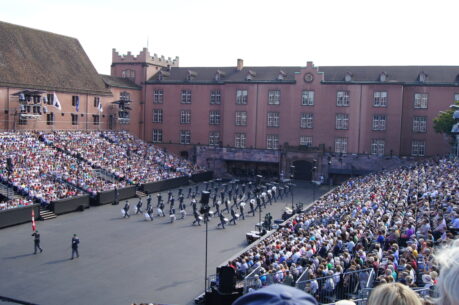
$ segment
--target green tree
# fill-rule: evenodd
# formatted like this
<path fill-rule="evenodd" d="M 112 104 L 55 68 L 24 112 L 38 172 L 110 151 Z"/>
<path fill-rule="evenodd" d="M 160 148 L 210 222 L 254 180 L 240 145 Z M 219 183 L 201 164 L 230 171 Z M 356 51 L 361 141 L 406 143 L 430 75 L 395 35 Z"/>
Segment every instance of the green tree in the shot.
<path fill-rule="evenodd" d="M 455 110 L 455 109 L 451 108 L 450 109 L 446 111 L 442 111 L 434 118 L 433 123 L 433 127 L 436 132 L 445 134 L 449 136 L 452 142 L 454 141 L 454 136 L 451 132 L 451 130 L 453 126 L 456 122 L 453 118 L 453 114 Z M 459 101 L 454 104 L 459 105 Z"/>

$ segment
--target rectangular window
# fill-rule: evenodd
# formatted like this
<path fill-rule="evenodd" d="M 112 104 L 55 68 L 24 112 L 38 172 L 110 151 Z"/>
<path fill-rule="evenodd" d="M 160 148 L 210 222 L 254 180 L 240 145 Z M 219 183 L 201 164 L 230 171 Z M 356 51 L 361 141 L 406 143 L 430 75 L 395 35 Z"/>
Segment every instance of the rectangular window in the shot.
<path fill-rule="evenodd" d="M 347 114 L 340 113 L 336 114 L 336 129 L 341 130 L 345 130 L 349 129 L 349 118 L 348 114 Z"/>
<path fill-rule="evenodd" d="M 27 121 L 26 117 L 24 117 L 21 115 L 19 115 L 19 119 L 18 124 L 21 125 L 27 125 L 28 119 Z"/>
<path fill-rule="evenodd" d="M 414 140 L 413 142 L 412 140 L 412 148 L 411 155 L 414 156 L 418 156 L 420 157 L 425 156 L 425 141 Z"/>
<path fill-rule="evenodd" d="M 247 124 L 247 112 L 245 111 L 238 111 L 236 112 L 235 121 L 235 125 L 238 126 L 246 126 Z"/>
<path fill-rule="evenodd" d="M 267 119 L 267 126 L 270 127 L 279 127 L 280 123 L 279 112 L 268 112 Z"/>
<path fill-rule="evenodd" d="M 156 104 L 163 104 L 164 102 L 164 93 L 163 89 L 155 89 L 153 92 L 153 103 Z"/>
<path fill-rule="evenodd" d="M 93 115 L 93 124 L 95 125 L 99 125 L 100 123 L 100 116 L 98 115 Z"/>
<path fill-rule="evenodd" d="M 279 147 L 279 136 L 277 135 L 267 135 L 267 149 L 278 149 Z"/>
<path fill-rule="evenodd" d="M 415 93 L 414 100 L 414 108 L 417 109 L 427 109 L 428 107 L 428 94 L 426 93 Z"/>
<path fill-rule="evenodd" d="M 373 118 L 372 126 L 372 130 L 379 131 L 387 130 L 386 129 L 386 115 L 374 115 Z"/>
<path fill-rule="evenodd" d="M 49 105 L 53 105 L 54 103 L 54 94 L 47 94 L 47 104 Z"/>
<path fill-rule="evenodd" d="M 350 100 L 349 96 L 349 92 L 347 91 L 337 91 L 337 100 L 336 105 L 339 107 L 345 107 L 349 106 L 349 100 Z"/>
<path fill-rule="evenodd" d="M 99 106 L 100 101 L 100 97 L 94 97 L 93 106 L 93 107 L 98 108 Z"/>
<path fill-rule="evenodd" d="M 427 128 L 426 129 L 427 117 L 423 116 L 415 116 L 413 119 L 413 132 L 420 133 L 425 133 Z"/>
<path fill-rule="evenodd" d="M 181 103 L 184 104 L 191 104 L 192 99 L 192 95 L 191 90 L 182 90 L 181 93 Z"/>
<path fill-rule="evenodd" d="M 280 103 L 280 90 L 270 90 L 268 93 L 268 104 L 273 105 L 279 105 Z"/>
<path fill-rule="evenodd" d="M 130 101 L 130 93 L 125 91 L 121 92 L 120 93 L 120 100 L 125 101 Z"/>
<path fill-rule="evenodd" d="M 303 91 L 302 92 L 302 105 L 305 106 L 313 106 L 314 104 L 314 91 L 305 90 Z"/>
<path fill-rule="evenodd" d="M 455 94 L 454 95 L 454 100 L 455 104 L 457 102 L 459 102 L 459 94 L 457 93 Z"/>
<path fill-rule="evenodd" d="M 181 130 L 180 133 L 180 144 L 190 144 L 191 142 L 191 131 L 189 130 Z"/>
<path fill-rule="evenodd" d="M 153 133 L 152 142 L 155 143 L 162 143 L 163 141 L 163 133 L 162 129 L 153 129 Z"/>
<path fill-rule="evenodd" d="M 212 125 L 219 125 L 220 123 L 220 112 L 218 111 L 210 111 L 209 114 L 209 124 Z"/>
<path fill-rule="evenodd" d="M 246 146 L 246 134 L 244 133 L 236 133 L 235 136 L 235 147 L 238 148 L 245 148 Z"/>
<path fill-rule="evenodd" d="M 245 104 L 243 105 L 247 104 L 248 96 L 248 94 L 247 90 L 237 90 L 236 95 L 236 104 L 241 104 L 239 105 Z"/>
<path fill-rule="evenodd" d="M 211 131 L 209 134 L 209 145 L 214 146 L 218 146 L 220 143 L 220 132 L 218 131 Z"/>
<path fill-rule="evenodd" d="M 313 113 L 303 113 L 301 114 L 300 123 L 300 128 L 309 128 L 307 129 L 313 128 Z"/>
<path fill-rule="evenodd" d="M 46 116 L 47 120 L 47 125 L 54 125 L 54 113 L 50 112 L 52 113 L 48 113 Z"/>
<path fill-rule="evenodd" d="M 335 153 L 347 153 L 347 138 L 341 137 L 335 139 Z"/>
<path fill-rule="evenodd" d="M 163 123 L 163 109 L 153 109 L 153 123 Z"/>
<path fill-rule="evenodd" d="M 376 107 L 387 107 L 387 92 L 385 91 L 375 91 L 374 94 L 373 106 Z"/>
<path fill-rule="evenodd" d="M 210 104 L 221 104 L 221 94 L 220 90 L 213 90 L 211 91 L 210 100 Z"/>
<path fill-rule="evenodd" d="M 76 106 L 78 105 L 79 107 L 79 96 L 72 96 L 72 106 Z"/>
<path fill-rule="evenodd" d="M 190 124 L 191 122 L 191 111 L 189 110 L 182 110 L 180 114 L 180 124 Z"/>
<path fill-rule="evenodd" d="M 385 151 L 385 140 L 381 139 L 373 139 L 372 141 L 370 150 L 372 155 L 377 155 L 381 156 L 384 155 Z"/>
<path fill-rule="evenodd" d="M 72 125 L 78 125 L 78 114 L 71 114 L 72 121 Z"/>
<path fill-rule="evenodd" d="M 306 146 L 311 147 L 312 145 L 312 137 L 310 136 L 300 136 L 300 143 L 298 143 L 302 146 Z"/>

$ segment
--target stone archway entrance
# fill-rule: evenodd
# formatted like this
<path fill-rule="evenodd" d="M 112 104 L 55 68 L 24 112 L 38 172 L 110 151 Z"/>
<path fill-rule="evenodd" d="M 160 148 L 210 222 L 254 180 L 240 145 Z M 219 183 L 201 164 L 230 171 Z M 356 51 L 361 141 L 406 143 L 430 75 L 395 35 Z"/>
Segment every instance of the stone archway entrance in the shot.
<path fill-rule="evenodd" d="M 295 171 L 294 175 L 295 179 L 304 180 L 312 180 L 312 162 L 311 162 L 304 160 L 297 160 L 292 163 L 295 167 Z"/>

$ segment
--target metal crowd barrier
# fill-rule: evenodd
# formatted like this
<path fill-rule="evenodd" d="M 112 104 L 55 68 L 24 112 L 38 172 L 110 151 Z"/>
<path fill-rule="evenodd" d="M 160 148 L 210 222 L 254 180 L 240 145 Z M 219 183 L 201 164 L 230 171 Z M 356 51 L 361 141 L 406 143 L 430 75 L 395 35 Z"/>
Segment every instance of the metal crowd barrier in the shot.
<path fill-rule="evenodd" d="M 375 276 L 374 270 L 371 268 L 360 270 L 347 272 L 343 273 L 319 278 L 297 281 L 296 286 L 298 288 L 309 293 L 315 297 L 319 303 L 324 304 L 334 303 L 335 302 L 342 299 L 358 299 L 367 296 L 368 289 L 373 287 Z"/>

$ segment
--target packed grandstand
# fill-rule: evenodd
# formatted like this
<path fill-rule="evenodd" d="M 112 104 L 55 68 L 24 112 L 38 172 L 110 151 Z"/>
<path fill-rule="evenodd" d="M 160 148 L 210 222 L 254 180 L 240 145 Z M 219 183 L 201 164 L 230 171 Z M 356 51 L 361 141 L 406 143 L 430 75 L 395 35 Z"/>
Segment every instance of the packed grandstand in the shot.
<path fill-rule="evenodd" d="M 48 131 L 44 132 L 32 131 L 0 132 L 0 178 L 3 184 L 10 186 L 23 197 L 10 199 L 0 203 L 0 210 L 30 205 L 36 202 L 45 205 L 57 200 L 69 198 L 85 194 L 94 195 L 99 192 L 142 183 L 154 182 L 199 173 L 200 169 L 189 162 L 153 145 L 148 144 L 124 131 Z M 8 170 L 7 158 L 12 160 L 13 168 Z"/>
<path fill-rule="evenodd" d="M 421 296 L 437 296 L 435 289 L 439 273 L 439 267 L 434 260 L 436 250 L 454 240 L 459 232 L 459 182 L 458 159 L 445 159 L 425 161 L 409 167 L 405 167 L 361 177 L 353 178 L 317 200 L 310 209 L 291 218 L 274 233 L 228 263 L 243 281 L 246 292 L 276 283 L 295 286 L 313 295 L 321 303 L 332 303 L 342 299 L 365 299 L 373 287 L 381 283 L 400 282 L 418 291 Z"/>

